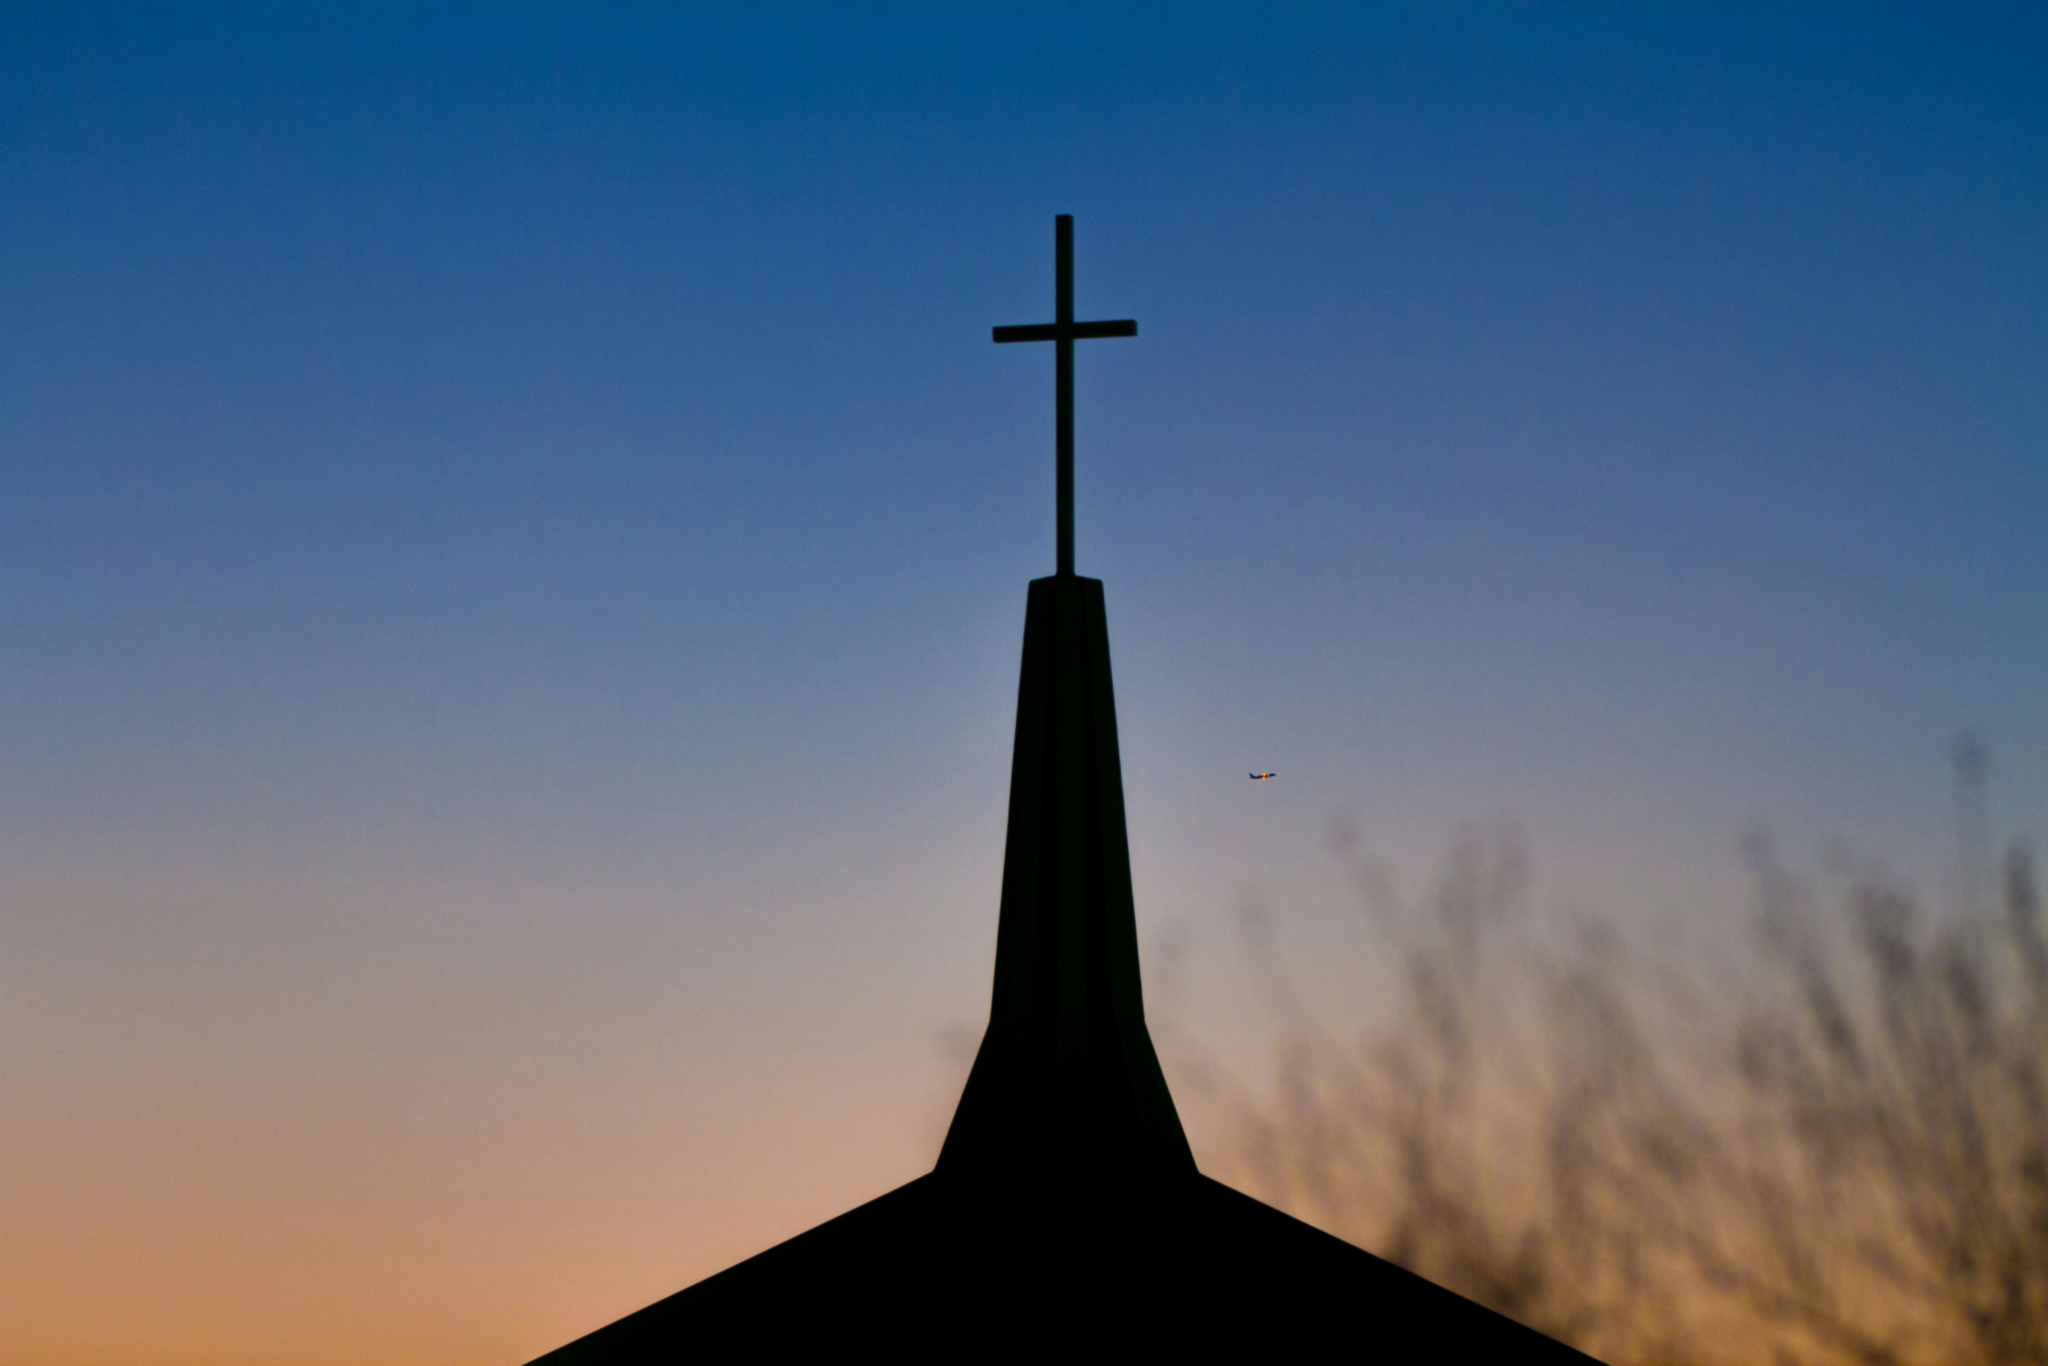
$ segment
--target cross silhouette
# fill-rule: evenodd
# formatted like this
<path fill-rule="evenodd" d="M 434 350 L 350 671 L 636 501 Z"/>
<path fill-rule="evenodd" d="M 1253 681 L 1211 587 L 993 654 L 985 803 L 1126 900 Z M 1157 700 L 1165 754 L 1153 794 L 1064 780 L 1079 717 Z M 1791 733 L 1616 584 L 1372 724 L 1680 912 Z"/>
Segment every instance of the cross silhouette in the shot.
<path fill-rule="evenodd" d="M 1074 340 L 1136 336 L 1135 320 L 1076 322 L 1073 316 L 1072 215 L 1056 215 L 1056 320 L 1052 323 L 994 327 L 993 340 L 997 343 L 1051 341 L 1056 342 L 1057 572 L 1060 577 L 1073 577 L 1073 346 Z"/>

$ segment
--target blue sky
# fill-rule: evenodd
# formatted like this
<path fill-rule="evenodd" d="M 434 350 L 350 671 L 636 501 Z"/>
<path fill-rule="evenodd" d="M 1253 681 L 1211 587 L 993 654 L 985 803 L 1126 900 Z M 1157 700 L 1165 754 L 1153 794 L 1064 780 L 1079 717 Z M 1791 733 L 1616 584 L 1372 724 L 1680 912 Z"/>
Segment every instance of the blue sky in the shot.
<path fill-rule="evenodd" d="M 469 1058 L 419 974 L 499 1000 L 556 971 L 546 1026 L 581 1038 L 561 1076 L 616 1065 L 625 1035 L 574 1033 L 645 978 L 645 1030 L 689 1037 L 697 1092 L 744 1111 L 742 1075 L 876 1072 L 984 1009 L 1024 582 L 1052 564 L 1051 357 L 988 344 L 988 327 L 1050 315 L 1052 215 L 1076 214 L 1082 315 L 1139 319 L 1139 339 L 1081 348 L 1078 567 L 1107 581 L 1143 933 L 1184 922 L 1217 948 L 1244 896 L 1311 897 L 1327 821 L 1346 814 L 1419 879 L 1460 819 L 1518 813 L 1544 876 L 1611 915 L 1742 914 L 1736 835 L 1763 820 L 1805 858 L 1838 841 L 1934 888 L 1951 854 L 1946 745 L 1965 726 L 1989 737 L 1998 830 L 2048 834 L 2048 23 L 2035 6 L 760 7 L 10 7 L 0 31 L 0 891 L 16 974 L 78 984 L 15 1023 L 49 1034 L 92 1004 L 250 987 L 237 1035 L 299 1018 L 261 983 L 346 980 L 327 1047 L 352 1058 L 369 1000 Z M 921 1072 L 863 1119 L 885 1157 L 836 1177 L 847 1190 L 913 1161 L 928 1137 Z M 705 1140 L 704 1170 L 742 1170 L 755 1149 Z M 15 1061 L 31 1090 L 79 1060 Z M 92 1046 L 143 1076 L 156 1065 L 113 1038 Z"/>

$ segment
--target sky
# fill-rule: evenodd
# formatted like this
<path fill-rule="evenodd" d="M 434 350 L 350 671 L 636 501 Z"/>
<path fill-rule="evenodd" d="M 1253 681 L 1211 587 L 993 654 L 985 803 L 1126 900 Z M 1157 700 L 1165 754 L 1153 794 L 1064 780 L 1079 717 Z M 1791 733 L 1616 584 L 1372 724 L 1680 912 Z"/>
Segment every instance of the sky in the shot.
<path fill-rule="evenodd" d="M 0 1287 L 0 1363 L 519 1362 L 928 1169 L 986 1010 L 1025 582 L 1053 567 L 1049 348 L 990 346 L 988 327 L 1050 318 L 1053 214 L 1075 215 L 1080 316 L 1138 319 L 1139 337 L 1079 347 L 1077 568 L 1106 581 L 1142 943 L 1186 945 L 1175 1020 L 1237 1057 L 1265 1047 L 1230 929 L 1256 903 L 1334 1009 L 1372 1009 L 1386 957 L 1334 870 L 1326 832 L 1353 828 L 1419 892 L 1461 822 L 1519 820 L 1549 906 L 1692 942 L 1743 933 L 1742 831 L 1766 825 L 1796 862 L 1878 865 L 1938 896 L 1954 879 L 1953 737 L 1984 737 L 1997 836 L 2048 836 L 2048 18 L 2035 6 L 1179 5 L 231 6 L 0 8 Z"/>

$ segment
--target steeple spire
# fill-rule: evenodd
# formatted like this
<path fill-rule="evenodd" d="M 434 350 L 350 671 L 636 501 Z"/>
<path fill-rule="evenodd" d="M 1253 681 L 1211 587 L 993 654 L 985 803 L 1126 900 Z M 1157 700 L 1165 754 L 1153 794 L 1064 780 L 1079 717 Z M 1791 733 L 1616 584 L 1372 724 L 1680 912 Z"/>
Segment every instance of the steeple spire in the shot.
<path fill-rule="evenodd" d="M 1150 1168 L 1190 1174 L 1195 1165 L 1145 1025 L 1102 583 L 1072 572 L 1072 343 L 1076 338 L 1136 335 L 1135 322 L 1073 322 L 1071 217 L 1056 219 L 1058 255 L 1056 323 L 995 330 L 995 341 L 1055 340 L 1059 367 L 1059 572 L 1029 585 L 991 1019 L 937 1167 L 945 1175 L 982 1168 L 1055 1170 L 1067 1177 Z"/>

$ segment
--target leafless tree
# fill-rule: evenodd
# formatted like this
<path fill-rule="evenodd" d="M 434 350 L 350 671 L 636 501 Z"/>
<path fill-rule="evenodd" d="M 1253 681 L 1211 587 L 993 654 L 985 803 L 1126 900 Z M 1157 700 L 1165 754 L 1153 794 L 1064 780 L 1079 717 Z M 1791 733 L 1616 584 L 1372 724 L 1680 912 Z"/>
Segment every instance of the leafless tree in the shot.
<path fill-rule="evenodd" d="M 1406 957 L 1406 1008 L 1396 1022 L 1361 1042 L 1339 1038 L 1305 1010 L 1259 917 L 1250 918 L 1252 958 L 1284 1024 L 1276 1090 L 1254 1092 L 1206 1074 L 1233 1119 L 1239 1177 L 1268 1197 L 1396 1261 L 1611 1361 L 2048 1362 L 2048 967 L 2035 880 L 2023 848 L 2008 855 L 1998 905 L 1930 926 L 1904 888 L 1875 875 L 1853 879 L 1833 915 L 1759 835 L 1744 844 L 1756 894 L 1756 943 L 1739 998 L 1709 990 L 1694 974 L 1637 957 L 1616 934 L 1592 923 L 1568 951 L 1545 950 L 1523 933 L 1530 859 L 1513 828 L 1492 826 L 1461 836 Z"/>

